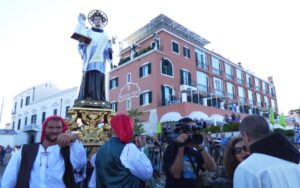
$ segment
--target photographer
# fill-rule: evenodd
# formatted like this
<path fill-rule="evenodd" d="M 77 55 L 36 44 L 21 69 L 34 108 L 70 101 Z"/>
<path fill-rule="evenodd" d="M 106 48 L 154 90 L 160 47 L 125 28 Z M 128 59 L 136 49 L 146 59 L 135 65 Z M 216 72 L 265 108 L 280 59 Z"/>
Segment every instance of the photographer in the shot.
<path fill-rule="evenodd" d="M 177 133 L 177 136 L 174 141 L 169 144 L 165 151 L 163 161 L 163 168 L 166 174 L 166 188 L 183 188 L 187 187 L 192 188 L 198 188 L 198 184 L 199 174 L 200 170 L 204 171 L 207 170 L 212 171 L 216 169 L 216 164 L 214 160 L 204 149 L 202 145 L 203 138 L 200 133 L 196 133 L 200 131 L 195 122 L 195 121 L 188 117 L 186 117 L 179 120 L 176 125 L 175 133 Z"/>

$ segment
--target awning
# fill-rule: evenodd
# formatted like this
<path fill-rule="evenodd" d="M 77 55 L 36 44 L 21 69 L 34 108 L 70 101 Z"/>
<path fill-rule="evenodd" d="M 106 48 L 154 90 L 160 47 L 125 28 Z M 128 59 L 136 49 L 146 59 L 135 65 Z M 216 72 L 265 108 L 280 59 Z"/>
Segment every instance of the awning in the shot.
<path fill-rule="evenodd" d="M 195 112 L 191 112 L 188 116 L 193 119 L 199 120 L 203 119 L 204 120 L 208 120 L 209 118 L 207 114 L 200 111 L 193 111 Z"/>
<path fill-rule="evenodd" d="M 169 112 L 165 114 L 160 118 L 160 121 L 161 123 L 173 121 L 177 121 L 182 118 L 181 114 L 177 112 Z"/>
<path fill-rule="evenodd" d="M 210 119 L 215 120 L 219 122 L 223 122 L 224 121 L 224 117 L 222 115 L 216 114 L 214 114 L 210 116 Z"/>

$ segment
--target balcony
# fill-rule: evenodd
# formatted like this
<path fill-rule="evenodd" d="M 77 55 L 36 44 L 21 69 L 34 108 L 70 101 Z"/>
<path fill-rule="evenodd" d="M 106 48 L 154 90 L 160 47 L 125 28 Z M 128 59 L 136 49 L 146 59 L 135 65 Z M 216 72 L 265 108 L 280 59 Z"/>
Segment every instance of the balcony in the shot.
<path fill-rule="evenodd" d="M 188 82 L 184 82 L 186 83 L 180 84 L 180 89 L 181 93 L 183 91 L 189 92 L 187 91 L 196 91 L 197 90 L 196 86 L 196 82 L 192 82 L 189 84 Z"/>
<path fill-rule="evenodd" d="M 29 125 L 25 125 L 23 129 L 23 131 L 36 131 L 41 128 L 37 125 L 35 124 L 31 124 Z"/>

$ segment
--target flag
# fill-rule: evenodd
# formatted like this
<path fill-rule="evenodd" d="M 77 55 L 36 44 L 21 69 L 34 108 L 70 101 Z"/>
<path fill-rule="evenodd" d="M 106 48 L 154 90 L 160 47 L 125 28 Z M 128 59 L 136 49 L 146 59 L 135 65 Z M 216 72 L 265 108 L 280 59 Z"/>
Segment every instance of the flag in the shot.
<path fill-rule="evenodd" d="M 159 121 L 157 124 L 157 134 L 161 134 L 161 125 Z"/>
<path fill-rule="evenodd" d="M 286 125 L 285 117 L 282 112 L 279 119 L 279 124 L 283 127 L 287 126 Z"/>
<path fill-rule="evenodd" d="M 269 120 L 270 124 L 274 125 L 275 123 L 274 112 L 272 108 L 270 108 L 269 116 Z"/>

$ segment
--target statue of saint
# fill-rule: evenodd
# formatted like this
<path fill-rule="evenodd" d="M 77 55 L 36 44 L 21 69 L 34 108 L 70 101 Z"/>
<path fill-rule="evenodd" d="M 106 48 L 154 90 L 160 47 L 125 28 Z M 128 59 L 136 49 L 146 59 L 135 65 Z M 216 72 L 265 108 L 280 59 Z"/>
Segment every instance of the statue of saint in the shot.
<path fill-rule="evenodd" d="M 78 24 L 74 33 L 71 38 L 75 39 L 79 41 L 78 49 L 81 56 L 83 62 L 83 66 L 82 70 L 83 74 L 78 97 L 78 100 L 89 100 L 106 102 L 105 79 L 106 64 L 109 62 L 112 64 L 112 42 L 102 28 L 108 23 L 108 19 L 105 13 L 100 10 L 92 10 L 88 15 L 88 21 L 92 26 L 89 30 L 85 25 L 86 16 L 84 14 L 80 13 L 78 17 Z"/>

